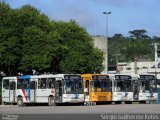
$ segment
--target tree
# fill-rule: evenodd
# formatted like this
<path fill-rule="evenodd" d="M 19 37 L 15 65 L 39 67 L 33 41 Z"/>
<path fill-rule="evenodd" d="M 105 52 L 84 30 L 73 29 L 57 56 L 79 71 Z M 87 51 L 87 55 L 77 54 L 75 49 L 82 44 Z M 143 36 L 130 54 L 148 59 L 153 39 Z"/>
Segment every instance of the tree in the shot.
<path fill-rule="evenodd" d="M 84 28 L 80 27 L 76 22 L 72 20 L 68 22 L 56 21 L 51 20 L 45 15 L 35 8 L 29 5 L 22 6 L 21 8 L 15 9 L 11 9 L 10 6 L 4 3 L 0 2 L 0 11 L 2 15 L 0 17 L 1 22 L 0 23 L 0 66 L 2 71 L 8 76 L 13 75 L 17 75 L 17 72 L 22 71 L 20 72 L 26 73 L 32 69 L 39 70 L 47 72 L 62 73 L 81 73 L 90 72 L 95 71 L 93 72 L 98 72 L 102 71 L 103 53 L 95 48 L 93 46 L 92 39 L 89 35 Z"/>
<path fill-rule="evenodd" d="M 146 34 L 148 32 L 146 30 L 142 29 L 141 30 L 137 30 L 129 31 L 130 35 L 131 38 L 136 39 L 151 39 L 151 37 Z"/>
<path fill-rule="evenodd" d="M 123 48 L 121 52 L 121 54 L 123 54 L 128 62 L 129 61 L 135 62 L 135 73 L 137 73 L 137 64 L 136 64 L 138 59 L 148 57 L 149 53 L 150 55 L 151 50 L 149 46 L 149 45 L 146 40 L 128 40 L 128 42 L 126 44 Z"/>
<path fill-rule="evenodd" d="M 65 54 L 60 54 L 61 58 L 59 58 L 59 63 L 61 71 L 61 72 L 66 73 L 87 73 L 96 72 L 98 73 L 103 70 L 103 65 L 102 67 L 103 59 L 103 53 L 99 50 L 93 47 L 93 44 L 92 39 L 84 29 L 78 26 L 78 25 L 75 21 L 71 20 L 71 21 L 67 23 L 63 22 L 59 22 L 59 24 L 57 24 L 57 29 L 59 34 L 60 32 L 61 39 L 60 41 L 66 49 L 62 52 Z"/>
<path fill-rule="evenodd" d="M 112 40 L 119 40 L 124 39 L 124 36 L 121 34 L 114 34 L 114 37 L 113 35 Z"/>

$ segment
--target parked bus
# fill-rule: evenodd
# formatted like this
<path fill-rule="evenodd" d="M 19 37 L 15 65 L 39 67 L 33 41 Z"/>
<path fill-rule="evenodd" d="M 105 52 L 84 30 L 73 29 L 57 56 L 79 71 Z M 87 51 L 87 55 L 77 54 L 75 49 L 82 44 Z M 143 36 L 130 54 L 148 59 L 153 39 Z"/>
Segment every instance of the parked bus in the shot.
<path fill-rule="evenodd" d="M 61 74 L 55 75 L 49 74 L 51 75 L 36 75 L 28 76 L 8 77 L 4 77 L 2 83 L 2 101 L 5 102 L 12 103 L 16 103 L 20 106 L 22 106 L 27 103 L 48 103 L 48 105 L 55 105 L 58 103 L 83 102 L 84 100 L 82 84 L 82 80 L 80 75 Z M 67 90 L 67 87 L 71 87 L 69 88 Z"/>
<path fill-rule="evenodd" d="M 147 74 L 140 74 L 142 75 L 138 75 L 139 86 L 138 90 L 139 89 L 138 99 L 141 103 L 142 102 L 146 103 L 146 101 L 156 101 L 158 96 L 157 90 L 158 82 L 157 77 L 156 79 L 155 75 Z"/>
<path fill-rule="evenodd" d="M 95 105 L 96 103 L 103 102 L 111 102 L 112 99 L 111 88 L 110 82 L 109 75 L 101 74 L 83 74 L 81 75 L 84 83 L 84 102 L 85 100 L 84 104 L 87 105 Z"/>
<path fill-rule="evenodd" d="M 130 75 L 114 75 L 109 77 L 113 78 L 112 79 L 112 101 L 116 103 L 114 104 L 121 104 L 121 102 L 123 102 L 128 103 L 126 104 L 132 103 L 133 99 L 134 101 L 133 94 L 133 87 L 132 76 Z"/>
<path fill-rule="evenodd" d="M 78 74 L 58 74 L 53 76 L 56 78 L 55 89 L 55 99 L 54 97 L 55 103 L 83 103 L 84 101 L 83 83 L 81 76 Z"/>
<path fill-rule="evenodd" d="M 16 90 L 17 82 L 17 77 L 3 77 L 2 82 L 2 103 L 5 103 L 3 104 L 8 103 L 16 103 L 17 101 L 16 92 L 17 88 Z"/>

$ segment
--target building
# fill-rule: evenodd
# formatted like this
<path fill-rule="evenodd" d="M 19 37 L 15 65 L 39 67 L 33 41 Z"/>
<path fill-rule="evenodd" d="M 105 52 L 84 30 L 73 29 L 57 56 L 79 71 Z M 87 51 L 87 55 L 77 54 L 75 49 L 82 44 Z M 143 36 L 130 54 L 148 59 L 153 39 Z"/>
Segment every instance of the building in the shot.
<path fill-rule="evenodd" d="M 135 69 L 137 69 L 137 74 L 153 74 L 157 76 L 159 79 L 160 77 L 160 67 L 159 65 L 156 69 L 155 66 L 155 61 L 137 61 L 137 68 L 135 68 L 135 63 L 133 62 L 119 62 L 117 65 L 117 73 L 120 74 L 129 74 L 134 75 L 135 73 Z"/>
<path fill-rule="evenodd" d="M 106 55 L 107 51 L 107 42 L 106 37 L 102 36 L 94 36 L 93 39 L 94 41 L 93 42 L 95 47 L 99 48 L 100 49 L 104 52 L 104 58 L 105 58 L 103 62 L 104 67 L 104 71 L 101 72 L 101 74 L 106 74 L 107 72 L 107 53 Z"/>

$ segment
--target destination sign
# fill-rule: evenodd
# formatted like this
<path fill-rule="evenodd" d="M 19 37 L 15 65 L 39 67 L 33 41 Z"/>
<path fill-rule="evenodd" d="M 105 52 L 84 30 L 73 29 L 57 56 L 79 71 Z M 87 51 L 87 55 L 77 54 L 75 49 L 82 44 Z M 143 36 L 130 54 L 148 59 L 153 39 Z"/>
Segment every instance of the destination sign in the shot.
<path fill-rule="evenodd" d="M 155 76 L 153 75 L 140 75 L 140 79 L 144 79 L 148 80 L 151 79 L 155 79 Z"/>
<path fill-rule="evenodd" d="M 95 75 L 91 77 L 94 79 L 108 79 L 110 77 L 107 75 Z"/>
<path fill-rule="evenodd" d="M 64 75 L 64 78 L 67 79 L 81 79 L 81 76 L 79 75 Z"/>
<path fill-rule="evenodd" d="M 129 75 L 115 75 L 115 79 L 118 80 L 128 80 L 133 78 Z"/>

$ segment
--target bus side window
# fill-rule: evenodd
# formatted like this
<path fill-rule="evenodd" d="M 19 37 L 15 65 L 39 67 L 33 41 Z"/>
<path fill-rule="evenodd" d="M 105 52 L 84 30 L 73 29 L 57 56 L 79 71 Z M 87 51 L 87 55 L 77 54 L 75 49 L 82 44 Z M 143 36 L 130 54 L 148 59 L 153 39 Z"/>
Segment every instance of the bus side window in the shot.
<path fill-rule="evenodd" d="M 3 88 L 5 89 L 9 89 L 9 80 L 3 80 Z"/>
<path fill-rule="evenodd" d="M 46 89 L 46 78 L 42 78 L 38 80 L 38 88 L 41 89 Z"/>
<path fill-rule="evenodd" d="M 34 89 L 32 90 L 36 89 L 36 86 L 35 81 L 31 81 L 30 84 L 30 89 Z"/>
<path fill-rule="evenodd" d="M 29 87 L 29 80 L 27 79 L 23 81 L 23 88 L 28 89 Z"/>
<path fill-rule="evenodd" d="M 55 88 L 55 79 L 54 78 L 51 78 L 47 79 L 47 88 L 52 89 L 50 88 Z"/>
<path fill-rule="evenodd" d="M 10 82 L 10 90 L 15 90 L 15 86 L 16 88 L 15 82 Z"/>
<path fill-rule="evenodd" d="M 18 79 L 17 84 L 17 89 L 22 89 L 23 87 L 23 83 L 22 85 L 23 81 L 22 79 Z"/>

